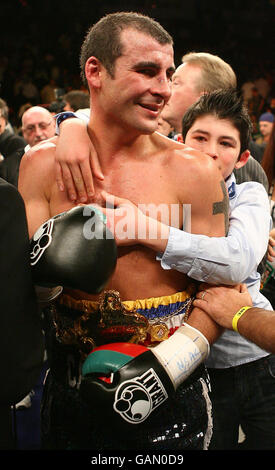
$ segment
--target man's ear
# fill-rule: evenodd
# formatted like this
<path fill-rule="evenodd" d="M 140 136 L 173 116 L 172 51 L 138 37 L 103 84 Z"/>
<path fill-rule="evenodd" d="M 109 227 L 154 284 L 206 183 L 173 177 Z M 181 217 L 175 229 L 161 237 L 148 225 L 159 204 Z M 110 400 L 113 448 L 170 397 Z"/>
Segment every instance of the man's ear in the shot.
<path fill-rule="evenodd" d="M 250 151 L 248 150 L 244 150 L 246 151 L 242 152 L 235 166 L 236 169 L 240 169 L 241 168 L 247 163 L 248 159 L 250 156 Z"/>
<path fill-rule="evenodd" d="M 102 67 L 101 63 L 96 57 L 92 56 L 86 61 L 85 68 L 85 73 L 87 81 L 89 85 L 95 88 L 99 88 L 101 84 L 101 77 Z"/>

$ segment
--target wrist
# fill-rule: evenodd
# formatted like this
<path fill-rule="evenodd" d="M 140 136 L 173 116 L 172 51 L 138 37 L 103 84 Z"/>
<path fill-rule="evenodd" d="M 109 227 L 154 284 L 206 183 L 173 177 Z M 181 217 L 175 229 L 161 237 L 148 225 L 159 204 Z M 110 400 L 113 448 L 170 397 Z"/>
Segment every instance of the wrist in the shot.
<path fill-rule="evenodd" d="M 183 324 L 172 336 L 155 347 L 151 349 L 151 350 L 165 369 L 171 380 L 175 389 L 190 376 L 190 375 L 197 367 L 200 364 L 206 360 L 209 354 L 210 348 L 209 343 L 205 336 L 197 329 L 186 324 Z"/>
<path fill-rule="evenodd" d="M 238 327 L 239 321 L 241 318 L 246 312 L 248 310 L 253 307 L 249 306 L 245 306 L 240 309 L 236 313 L 233 318 L 232 321 L 232 329 L 237 332 L 239 332 Z"/>
<path fill-rule="evenodd" d="M 60 127 L 62 123 L 63 122 L 68 119 L 74 118 L 78 118 L 77 117 L 74 112 L 69 111 L 65 111 L 60 113 L 55 116 L 56 120 L 56 129 L 55 131 L 58 136 L 60 132 Z"/>
<path fill-rule="evenodd" d="M 139 238 L 139 242 L 144 245 L 153 250 L 159 252 L 164 252 L 166 248 L 169 236 L 170 227 L 162 223 L 156 219 L 144 215 L 145 221 L 141 224 L 144 231 L 145 236 Z"/>

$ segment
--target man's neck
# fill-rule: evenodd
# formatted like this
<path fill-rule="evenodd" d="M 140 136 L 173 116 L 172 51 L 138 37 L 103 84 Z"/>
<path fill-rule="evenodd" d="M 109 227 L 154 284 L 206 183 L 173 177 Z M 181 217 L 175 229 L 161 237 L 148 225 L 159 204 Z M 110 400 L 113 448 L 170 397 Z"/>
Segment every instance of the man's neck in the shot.
<path fill-rule="evenodd" d="M 99 160 L 101 165 L 107 165 L 112 161 L 122 156 L 130 158 L 142 157 L 147 147 L 151 140 L 151 135 L 147 135 L 134 131 L 130 134 L 126 130 L 113 126 L 111 130 L 108 126 L 99 124 L 98 120 L 92 121 L 91 119 L 88 125 L 88 133 L 97 152 Z"/>

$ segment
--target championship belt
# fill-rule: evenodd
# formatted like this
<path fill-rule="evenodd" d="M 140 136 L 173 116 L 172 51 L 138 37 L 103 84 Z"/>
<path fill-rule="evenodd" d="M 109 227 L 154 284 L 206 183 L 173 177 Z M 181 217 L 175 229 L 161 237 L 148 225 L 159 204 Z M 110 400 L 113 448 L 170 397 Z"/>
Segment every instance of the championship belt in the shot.
<path fill-rule="evenodd" d="M 148 321 L 145 317 L 134 310 L 127 310 L 122 303 L 118 291 L 109 290 L 102 293 L 99 298 L 99 302 L 81 301 L 76 301 L 72 298 L 65 295 L 59 297 L 55 305 L 53 303 L 50 309 L 57 340 L 63 344 L 77 347 L 84 357 L 95 347 L 104 344 L 112 342 L 122 342 L 137 343 L 142 342 L 147 338 Z"/>
<path fill-rule="evenodd" d="M 122 342 L 149 345 L 155 345 L 169 338 L 174 331 L 168 328 L 166 321 L 170 318 L 179 314 L 184 313 L 182 321 L 186 321 L 190 313 L 192 305 L 193 297 L 188 299 L 177 309 L 173 312 L 159 318 L 151 319 L 146 318 L 143 314 L 138 312 L 135 308 L 126 307 L 121 300 L 119 292 L 114 290 L 107 290 L 101 294 L 98 301 L 82 300 L 77 300 L 65 294 L 60 296 L 52 310 L 52 316 L 57 340 L 62 343 L 68 345 L 76 346 L 84 356 L 90 353 L 93 348 L 104 344 Z"/>
<path fill-rule="evenodd" d="M 135 310 L 127 310 L 121 301 L 118 291 L 110 290 L 102 293 L 99 299 L 99 305 L 100 319 L 98 327 L 99 329 L 99 336 L 104 340 L 103 343 L 106 344 L 110 342 L 118 342 L 139 343 L 145 341 L 147 335 L 148 325 L 148 320 L 142 315 Z"/>

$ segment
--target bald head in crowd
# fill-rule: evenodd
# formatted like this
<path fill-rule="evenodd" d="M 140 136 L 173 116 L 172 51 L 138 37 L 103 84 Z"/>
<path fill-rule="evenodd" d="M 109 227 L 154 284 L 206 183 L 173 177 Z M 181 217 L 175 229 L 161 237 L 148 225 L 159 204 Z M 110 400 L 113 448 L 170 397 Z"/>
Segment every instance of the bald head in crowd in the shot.
<path fill-rule="evenodd" d="M 38 106 L 34 106 L 25 111 L 22 117 L 22 130 L 23 136 L 28 145 L 32 147 L 41 141 L 51 138 L 55 135 L 55 121 L 51 113 L 46 109 L 42 107 Z"/>

